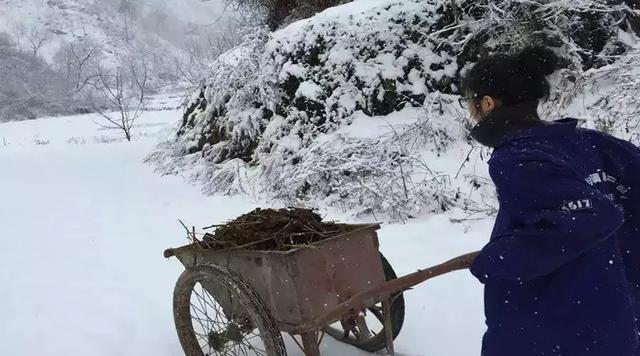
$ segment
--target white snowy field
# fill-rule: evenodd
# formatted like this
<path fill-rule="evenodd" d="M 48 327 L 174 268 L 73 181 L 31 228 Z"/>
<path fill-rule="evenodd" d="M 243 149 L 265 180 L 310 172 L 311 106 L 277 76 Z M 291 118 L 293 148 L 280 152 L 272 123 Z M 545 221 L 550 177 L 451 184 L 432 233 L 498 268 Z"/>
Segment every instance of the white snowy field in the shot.
<path fill-rule="evenodd" d="M 159 137 L 181 116 L 178 110 L 146 112 L 132 142 L 118 140 L 118 133 L 101 129 L 92 121 L 97 117 L 89 115 L 0 124 L 0 323 L 0 354 L 15 356 L 57 356 L 182 355 L 173 324 L 171 304 L 173 286 L 182 269 L 176 259 L 166 260 L 161 255 L 165 248 L 183 244 L 186 240 L 177 219 L 200 227 L 232 218 L 262 204 L 241 197 L 203 196 L 197 188 L 176 177 L 162 177 L 142 162 Z M 465 270 L 437 278 L 405 293 L 407 310 L 404 328 L 396 341 L 397 354 L 408 356 L 466 356 L 479 354 L 484 324 L 482 305 L 482 286 Z M 400 276 L 481 247 L 488 237 L 493 221 L 485 220 L 468 224 L 451 224 L 447 215 L 441 215 L 402 224 L 386 224 L 380 232 L 381 249 Z M 323 355 L 367 355 L 352 347 L 325 338 L 321 347 Z M 303 355 L 286 337 L 290 355 Z M 340 214 L 328 213 L 328 219 L 341 219 Z"/>

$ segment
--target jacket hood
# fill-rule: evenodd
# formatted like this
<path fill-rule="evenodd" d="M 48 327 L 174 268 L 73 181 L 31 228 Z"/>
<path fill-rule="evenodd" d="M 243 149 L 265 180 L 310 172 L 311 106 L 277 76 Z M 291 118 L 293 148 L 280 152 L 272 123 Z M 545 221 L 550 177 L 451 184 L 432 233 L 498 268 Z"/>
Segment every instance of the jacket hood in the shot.
<path fill-rule="evenodd" d="M 493 111 L 471 129 L 471 135 L 476 141 L 485 146 L 495 148 L 502 144 L 515 133 L 525 130 L 529 130 L 536 127 L 545 125 L 545 122 L 539 119 L 536 111 L 537 105 L 537 101 L 532 102 L 526 102 L 510 106 L 500 108 Z"/>

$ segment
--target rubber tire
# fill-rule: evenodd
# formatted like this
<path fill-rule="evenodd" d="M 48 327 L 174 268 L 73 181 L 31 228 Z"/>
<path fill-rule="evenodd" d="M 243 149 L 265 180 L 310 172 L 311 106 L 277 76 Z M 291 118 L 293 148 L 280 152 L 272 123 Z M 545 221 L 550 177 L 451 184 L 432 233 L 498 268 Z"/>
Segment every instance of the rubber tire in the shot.
<path fill-rule="evenodd" d="M 391 307 L 392 330 L 393 340 L 399 335 L 403 325 L 405 316 L 405 303 L 402 292 L 393 295 L 392 298 L 393 301 Z M 384 329 L 382 329 L 377 335 L 361 344 L 355 345 L 358 348 L 368 352 L 375 352 L 383 349 L 386 347 L 386 343 Z M 388 281 L 398 278 L 392 267 L 386 258 L 380 253 L 381 258 L 386 280 Z"/>
<path fill-rule="evenodd" d="M 192 323 L 190 300 L 193 288 L 200 279 L 213 279 L 217 283 L 223 285 L 233 291 L 238 296 L 242 306 L 247 308 L 252 320 L 256 324 L 268 356 L 286 356 L 286 350 L 281 334 L 267 308 L 252 287 L 236 274 L 224 268 L 216 266 L 200 266 L 184 271 L 176 282 L 173 298 L 173 306 L 174 322 L 180 343 L 186 356 L 203 356 L 203 352 L 196 338 Z"/>

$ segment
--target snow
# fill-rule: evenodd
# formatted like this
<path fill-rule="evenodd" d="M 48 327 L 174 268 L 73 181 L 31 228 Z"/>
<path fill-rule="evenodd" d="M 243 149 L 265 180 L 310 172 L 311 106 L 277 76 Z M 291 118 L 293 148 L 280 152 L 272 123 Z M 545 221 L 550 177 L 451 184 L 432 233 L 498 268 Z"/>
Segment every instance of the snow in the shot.
<path fill-rule="evenodd" d="M 181 138 L 174 135 L 181 112 L 171 109 L 174 98 L 159 98 L 135 129 L 132 143 L 123 141 L 117 132 L 99 129 L 97 115 L 52 118 L 0 125 L 0 195 L 5 203 L 0 208 L 0 284 L 0 341 L 4 355 L 182 355 L 172 322 L 171 299 L 173 285 L 182 268 L 176 261 L 161 258 L 162 249 L 186 243 L 177 219 L 199 226 L 222 222 L 255 207 L 291 204 L 318 206 L 327 218 L 355 222 L 358 215 L 407 222 L 384 225 L 379 233 L 381 248 L 400 276 L 482 247 L 491 232 L 490 212 L 495 201 L 486 170 L 486 150 L 469 144 L 456 107 L 455 96 L 433 92 L 433 88 L 454 88 L 444 80 L 453 78 L 459 62 L 437 47 L 444 42 L 427 37 L 406 41 L 405 29 L 428 29 L 413 18 L 431 23 L 440 18 L 435 1 L 359 0 L 334 8 L 270 34 L 259 31 L 247 35 L 243 44 L 222 55 L 209 69 L 209 82 L 203 93 L 210 105 L 196 110 L 194 124 Z M 405 293 L 407 309 L 405 326 L 395 345 L 399 356 L 478 355 L 483 331 L 482 287 L 466 270 L 429 281 Z M 604 122 L 604 114 L 637 124 L 635 92 L 638 77 L 637 50 L 613 64 L 584 73 L 575 85 L 566 84 L 571 73 L 558 74 L 557 87 L 544 113 L 559 115 L 569 112 L 587 117 L 593 127 Z M 187 163 L 170 168 L 203 183 L 205 192 L 221 192 L 219 183 L 229 182 L 226 191 L 245 193 L 237 197 L 207 195 L 178 176 L 162 176 L 143 162 L 159 140 L 169 139 L 182 155 L 191 147 L 202 150 L 182 157 Z M 93 12 L 79 11 L 69 18 L 53 16 L 55 25 L 68 31 L 42 52 L 51 58 L 55 42 L 88 32 L 109 43 L 114 41 L 108 28 L 115 28 L 113 21 L 97 22 Z M 313 102 L 308 110 L 290 106 L 277 112 L 282 87 L 288 78 L 297 95 L 322 103 L 329 120 L 317 127 Z M 0 18 L 28 18 L 38 22 L 37 7 L 44 0 L 3 1 L 17 10 L 0 12 Z M 237 156 L 215 161 L 227 144 L 241 154 L 246 145 L 259 144 L 252 159 L 262 160 L 251 168 Z M 321 347 L 325 355 L 361 356 L 367 354 L 325 338 Z M 395 85 L 397 94 L 416 96 L 417 104 L 376 108 Z M 199 147 L 201 134 L 221 127 L 229 134 L 228 140 Z M 636 37 L 620 32 L 620 41 L 637 47 Z M 185 0 L 172 4 L 176 13 L 185 12 Z M 290 355 L 302 355 L 286 337 Z M 0 29 L 12 29 L 15 24 L 5 22 Z M 624 137 L 639 140 L 637 131 Z M 310 191 L 301 201 L 296 193 Z M 315 57 L 298 55 L 316 51 Z M 83 1 L 68 0 L 66 6 Z"/>
<path fill-rule="evenodd" d="M 557 101 L 565 103 L 564 107 L 560 107 L 552 101 L 541 106 L 542 114 L 551 119 L 566 117 L 574 117 L 587 120 L 585 127 L 598 129 L 612 134 L 620 138 L 628 140 L 636 145 L 640 144 L 640 119 L 637 114 L 640 109 L 640 105 L 634 94 L 639 85 L 638 80 L 640 73 L 638 62 L 640 55 L 640 47 L 636 46 L 632 51 L 621 59 L 617 63 L 586 71 L 583 78 L 575 84 L 568 82 L 562 73 L 556 74 L 553 80 L 553 90 L 552 95 Z"/>
<path fill-rule="evenodd" d="M 0 295 L 0 342 L 3 354 L 16 356 L 101 355 L 182 355 L 173 324 L 171 310 L 173 286 L 182 268 L 175 259 L 165 260 L 161 254 L 165 248 L 184 244 L 186 240 L 177 219 L 199 227 L 227 220 L 259 205 L 269 206 L 245 197 L 205 196 L 179 177 L 158 175 L 142 161 L 158 140 L 164 137 L 180 116 L 176 109 L 145 113 L 131 143 L 121 140 L 116 132 L 101 130 L 93 123 L 97 116 L 89 115 L 0 124 L 0 196 L 4 199 L 0 209 L 0 281 L 2 288 Z M 430 281 L 405 293 L 407 308 L 405 325 L 396 343 L 397 354 L 404 356 L 466 356 L 479 353 L 484 326 L 482 312 L 482 286 L 467 272 L 457 272 Z M 410 221 L 406 224 L 385 224 L 379 232 L 381 249 L 400 276 L 482 247 L 491 229 L 490 219 L 453 225 L 448 219 L 462 213 L 454 210 L 446 214 Z M 320 346 L 324 356 L 363 356 L 368 354 L 326 338 Z M 287 336 L 288 355 L 303 356 Z M 349 219 L 338 211 L 322 211 L 330 219 Z M 36 144 L 34 136 L 50 144 Z"/>
<path fill-rule="evenodd" d="M 336 131 L 337 134 L 345 134 L 353 138 L 359 138 L 376 137 L 392 133 L 416 122 L 424 114 L 423 110 L 419 108 L 408 107 L 385 116 L 369 116 L 360 111 L 355 112 L 353 116 L 352 121 L 348 126 L 343 126 Z"/>
<path fill-rule="evenodd" d="M 180 43 L 172 42 L 159 32 L 146 27 L 143 20 L 147 12 L 162 4 L 165 0 L 152 0 L 155 4 L 139 1 L 135 2 L 141 10 L 139 17 L 129 21 L 129 39 L 125 41 L 122 16 L 118 11 L 118 1 L 70 0 L 1 0 L 0 5 L 0 32 L 7 32 L 17 43 L 17 47 L 26 52 L 31 51 L 30 34 L 38 33 L 37 40 L 46 38 L 38 52 L 38 56 L 43 58 L 48 64 L 57 64 L 56 54 L 64 44 L 87 40 L 100 45 L 101 64 L 106 68 L 111 68 L 124 58 L 130 55 L 140 56 L 144 53 L 153 59 L 147 59 L 150 83 L 162 86 L 181 84 L 172 74 L 175 65 L 174 60 L 185 60 L 185 47 Z M 189 13 L 186 9 L 189 5 L 187 0 L 167 1 L 171 15 L 165 25 L 169 26 L 195 20 L 191 14 L 198 12 L 197 7 L 209 8 L 204 4 L 192 4 L 193 9 Z M 199 10 L 201 18 L 218 11 L 210 8 Z M 186 37 L 177 30 L 174 36 Z M 217 15 L 210 22 L 221 16 Z M 181 7 L 185 10 L 175 10 Z"/>
<path fill-rule="evenodd" d="M 322 87 L 312 81 L 303 81 L 300 85 L 296 92 L 296 97 L 302 97 L 316 101 L 318 101 L 323 92 Z"/>
<path fill-rule="evenodd" d="M 437 86 L 450 87 L 447 81 L 455 75 L 456 60 L 444 54 L 438 55 L 432 44 L 406 40 L 408 32 L 425 30 L 418 21 L 435 22 L 439 16 L 435 11 L 437 3 L 433 1 L 386 1 L 358 1 L 325 11 L 309 19 L 297 22 L 271 34 L 265 33 L 248 34 L 243 44 L 221 56 L 212 65 L 206 84 L 201 88 L 203 96 L 191 101 L 190 108 L 205 108 L 186 112 L 188 119 L 171 144 L 161 146 L 155 158 L 164 173 L 185 175 L 188 170 L 192 179 L 216 192 L 238 192 L 240 185 L 251 186 L 259 196 L 317 208 L 320 201 L 359 214 L 376 214 L 381 220 L 391 216 L 402 219 L 407 215 L 425 214 L 461 203 L 461 195 L 442 184 L 442 176 L 456 173 L 458 166 L 438 177 L 427 177 L 428 168 L 413 159 L 434 148 L 438 153 L 465 133 L 463 125 L 451 108 L 459 106 L 455 97 L 432 93 Z M 224 160 L 243 159 L 257 174 L 245 179 L 242 170 L 233 170 Z M 463 182 L 459 185 L 465 191 L 472 189 Z M 393 139 L 393 135 L 401 136 L 405 144 Z M 370 169 L 370 159 L 379 163 Z M 418 120 L 425 117 L 439 120 Z M 407 185 L 406 180 L 418 179 Z"/>
<path fill-rule="evenodd" d="M 283 66 L 279 78 L 279 80 L 283 81 L 287 79 L 291 76 L 298 77 L 304 77 L 306 74 L 306 69 L 300 65 L 294 64 L 290 62 L 286 62 Z"/>
<path fill-rule="evenodd" d="M 51 62 L 62 40 L 71 41 L 76 38 L 83 37 L 88 35 L 99 43 L 110 45 L 111 35 L 106 30 L 106 26 L 111 26 L 109 19 L 105 19 L 95 14 L 89 1 L 83 0 L 50 1 L 40 0 L 5 0 L 0 11 L 0 19 L 4 19 L 0 23 L 0 30 L 12 33 L 17 32 L 16 27 L 21 25 L 28 29 L 41 27 L 51 32 L 56 31 L 40 52 L 47 61 Z M 108 49 L 114 51 L 114 47 Z"/>
<path fill-rule="evenodd" d="M 489 153 L 470 143 L 465 114 L 459 106 L 458 69 L 466 71 L 479 55 L 468 44 L 477 41 L 502 50 L 514 49 L 529 42 L 523 34 L 529 30 L 516 27 L 521 15 L 538 6 L 545 12 L 554 7 L 564 8 L 565 4 L 540 5 L 508 1 L 502 6 L 514 16 L 495 16 L 494 9 L 472 4 L 460 8 L 460 17 L 467 25 L 482 21 L 482 26 L 472 28 L 451 26 L 446 0 L 360 0 L 327 10 L 272 33 L 249 34 L 240 45 L 211 64 L 212 71 L 202 89 L 203 97 L 192 101 L 191 105 L 205 110 L 186 111 L 187 119 L 170 145 L 161 146 L 156 157 L 165 174 L 181 174 L 190 170 L 195 181 L 209 188 L 210 192 L 243 193 L 239 186 L 251 186 L 258 196 L 314 207 L 327 205 L 361 214 L 373 214 L 382 219 L 400 219 L 455 207 L 491 208 L 497 202 L 484 192 L 479 195 L 487 201 L 470 200 L 479 184 L 491 188 L 486 175 L 478 176 Z M 588 120 L 588 125 L 634 142 L 640 142 L 638 104 L 633 95 L 638 87 L 637 54 L 630 48 L 611 65 L 583 72 L 584 59 L 576 53 L 578 36 L 572 23 L 587 19 L 570 11 L 571 22 L 540 20 L 549 31 L 568 44 L 557 52 L 574 64 L 557 73 L 550 99 L 540 110 L 542 118 L 582 117 Z M 241 158 L 256 174 L 244 175 L 224 162 Z M 608 63 L 615 48 L 613 35 L 597 63 Z M 617 15 L 596 12 L 600 22 L 610 24 Z M 622 40 L 630 46 L 637 35 Z M 434 166 L 446 167 L 430 176 Z M 464 161 L 474 162 L 472 171 Z M 434 203 L 434 196 L 438 196 L 442 204 Z M 590 6 L 600 7 L 597 2 L 589 1 Z M 378 162 L 371 170 L 370 161 Z M 442 154 L 451 159 L 441 161 Z M 406 179 L 413 181 L 407 189 Z"/>
<path fill-rule="evenodd" d="M 219 24 L 225 15 L 224 13 L 227 9 L 227 8 L 223 0 L 202 1 L 182 0 L 151 0 L 147 2 L 155 6 L 166 6 L 168 9 L 171 16 L 176 17 L 188 23 L 192 23 L 200 25 L 204 25 Z"/>

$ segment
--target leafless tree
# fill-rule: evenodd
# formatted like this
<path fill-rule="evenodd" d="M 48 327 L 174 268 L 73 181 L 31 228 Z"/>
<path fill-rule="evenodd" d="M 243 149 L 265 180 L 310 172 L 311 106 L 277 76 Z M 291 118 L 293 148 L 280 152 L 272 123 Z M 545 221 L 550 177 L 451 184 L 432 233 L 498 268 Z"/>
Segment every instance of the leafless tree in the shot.
<path fill-rule="evenodd" d="M 29 50 L 33 58 L 37 57 L 40 50 L 51 38 L 51 32 L 43 26 L 37 25 L 27 31 L 26 36 L 26 40 L 29 47 Z"/>
<path fill-rule="evenodd" d="M 28 53 L 34 58 L 37 56 L 40 50 L 51 38 L 51 33 L 44 26 L 37 24 L 29 28 L 21 22 L 15 27 L 14 31 L 16 38 L 16 42 L 19 50 L 23 52 Z"/>
<path fill-rule="evenodd" d="M 127 43 L 130 39 L 130 24 L 133 19 L 137 18 L 140 13 L 140 6 L 138 2 L 130 0 L 120 0 L 120 4 L 118 6 L 118 10 L 122 15 L 124 30 L 124 38 Z"/>
<path fill-rule="evenodd" d="M 192 85 L 198 85 L 201 79 L 206 75 L 203 71 L 204 67 L 203 58 L 200 51 L 200 46 L 196 44 L 187 44 L 186 52 L 186 57 L 182 58 L 175 57 L 174 60 L 176 69 L 181 78 L 185 79 Z"/>
<path fill-rule="evenodd" d="M 198 85 L 202 79 L 206 76 L 206 65 L 216 59 L 219 54 L 210 57 L 208 51 L 202 43 L 200 43 L 197 39 L 189 38 L 188 37 L 186 45 L 186 56 L 182 58 L 175 57 L 175 65 L 179 75 L 193 85 Z"/>
<path fill-rule="evenodd" d="M 76 113 L 80 110 L 85 109 L 91 105 L 85 105 L 84 98 L 74 96 L 67 83 L 64 74 L 59 72 L 47 63 L 40 56 L 32 57 L 31 53 L 19 50 L 9 35 L 0 32 L 0 78 L 2 78 L 2 85 L 0 85 L 0 121 L 30 119 L 46 115 L 59 115 Z"/>
<path fill-rule="evenodd" d="M 54 57 L 54 61 L 60 71 L 64 72 L 67 80 L 73 87 L 73 92 L 79 92 L 88 85 L 94 86 L 99 76 L 98 69 L 102 52 L 102 47 L 97 43 L 88 39 L 78 40 L 68 43 L 63 43 Z"/>
<path fill-rule="evenodd" d="M 193 85 L 199 85 L 201 81 L 207 74 L 207 69 L 210 63 L 214 61 L 222 54 L 241 43 L 243 30 L 238 28 L 235 23 L 225 22 L 227 23 L 220 23 L 215 31 L 203 26 L 196 29 L 192 29 L 187 35 L 184 46 L 186 50 L 183 57 L 174 59 L 176 69 L 179 75 Z"/>
<path fill-rule="evenodd" d="M 120 130 L 128 141 L 131 141 L 131 130 L 136 121 L 140 118 L 144 110 L 147 79 L 147 68 L 144 62 L 137 64 L 134 62 L 130 62 L 126 65 L 117 65 L 113 71 L 108 72 L 99 66 L 98 79 L 98 88 L 106 100 L 107 104 L 107 110 L 102 107 L 96 107 L 96 112 L 107 122 L 104 124 L 98 124 L 104 128 Z"/>
<path fill-rule="evenodd" d="M 17 48 L 20 52 L 24 52 L 26 44 L 25 45 L 28 30 L 27 29 L 26 25 L 23 23 L 18 23 L 15 27 L 13 33 L 15 37 L 15 43 L 17 47 Z"/>

